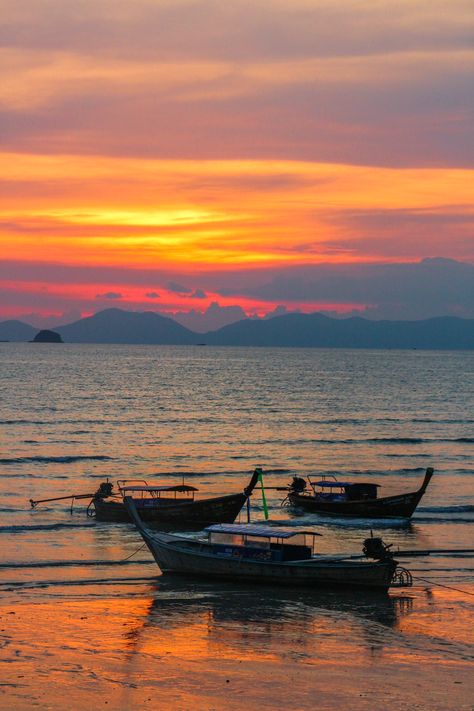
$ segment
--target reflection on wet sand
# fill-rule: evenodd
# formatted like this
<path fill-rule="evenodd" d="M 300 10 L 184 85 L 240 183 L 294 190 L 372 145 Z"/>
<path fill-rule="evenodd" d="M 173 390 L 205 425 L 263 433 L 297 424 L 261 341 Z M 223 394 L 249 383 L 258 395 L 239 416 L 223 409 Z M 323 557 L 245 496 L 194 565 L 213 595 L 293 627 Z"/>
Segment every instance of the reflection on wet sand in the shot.
<path fill-rule="evenodd" d="M 72 695 L 79 709 L 101 701 L 115 711 L 140 707 L 201 711 L 213 709 L 276 708 L 313 709 L 316 692 L 320 709 L 345 708 L 350 697 L 352 710 L 370 711 L 383 699 L 398 709 L 414 707 L 421 709 L 445 708 L 441 703 L 449 696 L 457 705 L 451 708 L 467 709 L 472 658 L 466 641 L 461 641 L 445 598 L 435 592 L 432 599 L 416 589 L 408 595 L 295 591 L 197 581 L 164 576 L 134 595 L 126 588 L 107 589 L 107 596 L 102 585 L 81 586 L 75 598 L 27 600 L 20 604 L 0 606 L 0 655 L 6 662 L 0 699 L 7 689 L 11 708 L 68 708 Z M 433 685 L 432 670 L 434 662 L 443 668 L 443 685 Z M 417 667 L 417 685 L 406 685 L 406 665 Z M 463 626 L 471 624 L 472 614 L 466 606 Z M 405 706 L 398 705 L 402 694 Z"/>
<path fill-rule="evenodd" d="M 286 636 L 294 646 L 309 653 L 318 645 L 318 637 L 324 637 L 327 642 L 331 637 L 340 638 L 344 630 L 363 639 L 367 633 L 367 648 L 372 650 L 376 641 L 383 647 L 385 636 L 381 628 L 397 628 L 399 617 L 411 613 L 414 599 L 407 595 L 392 596 L 368 591 L 325 591 L 313 592 L 308 590 L 290 591 L 286 589 L 275 591 L 267 587 L 241 586 L 232 583 L 190 582 L 185 578 L 164 576 L 157 585 L 154 597 L 150 600 L 148 612 L 127 635 L 129 649 L 138 649 L 144 644 L 152 644 L 156 652 L 161 643 L 169 646 L 170 634 L 196 640 L 196 630 L 200 629 L 198 636 L 209 653 L 210 647 L 218 647 L 220 654 L 247 655 L 251 641 L 252 654 L 264 648 L 267 654 L 273 649 L 281 649 L 282 641 Z"/>

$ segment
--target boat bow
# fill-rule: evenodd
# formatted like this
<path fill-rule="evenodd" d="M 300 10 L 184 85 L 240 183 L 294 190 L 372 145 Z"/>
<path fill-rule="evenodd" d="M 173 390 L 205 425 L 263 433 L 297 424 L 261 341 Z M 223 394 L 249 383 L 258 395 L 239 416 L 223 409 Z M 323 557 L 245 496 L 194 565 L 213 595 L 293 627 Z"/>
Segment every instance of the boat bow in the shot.
<path fill-rule="evenodd" d="M 244 488 L 243 492 L 246 498 L 250 497 L 261 476 L 263 475 L 262 469 L 258 466 L 254 471 L 248 485 Z"/>

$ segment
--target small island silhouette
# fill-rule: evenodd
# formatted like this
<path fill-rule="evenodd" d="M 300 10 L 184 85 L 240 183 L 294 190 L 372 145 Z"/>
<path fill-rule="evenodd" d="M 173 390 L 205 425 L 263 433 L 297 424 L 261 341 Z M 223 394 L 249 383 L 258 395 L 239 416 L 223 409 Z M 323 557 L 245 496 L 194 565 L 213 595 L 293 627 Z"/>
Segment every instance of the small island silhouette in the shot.
<path fill-rule="evenodd" d="M 31 342 L 36 343 L 63 343 L 63 339 L 59 333 L 49 330 L 45 329 L 38 332 L 34 338 Z"/>

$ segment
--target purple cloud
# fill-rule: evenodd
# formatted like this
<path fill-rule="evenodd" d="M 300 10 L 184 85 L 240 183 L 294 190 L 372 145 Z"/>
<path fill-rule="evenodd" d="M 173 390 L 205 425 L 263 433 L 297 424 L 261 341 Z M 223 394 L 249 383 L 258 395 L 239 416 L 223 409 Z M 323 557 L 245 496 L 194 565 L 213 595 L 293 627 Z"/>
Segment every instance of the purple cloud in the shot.
<path fill-rule="evenodd" d="M 192 293 L 192 289 L 176 282 L 172 281 L 171 281 L 167 283 L 166 287 L 169 292 L 180 294 L 188 294 Z"/>
<path fill-rule="evenodd" d="M 118 300 L 123 298 L 123 295 L 120 293 L 110 291 L 112 292 L 108 292 L 101 294 L 97 294 L 95 298 L 97 299 Z"/>

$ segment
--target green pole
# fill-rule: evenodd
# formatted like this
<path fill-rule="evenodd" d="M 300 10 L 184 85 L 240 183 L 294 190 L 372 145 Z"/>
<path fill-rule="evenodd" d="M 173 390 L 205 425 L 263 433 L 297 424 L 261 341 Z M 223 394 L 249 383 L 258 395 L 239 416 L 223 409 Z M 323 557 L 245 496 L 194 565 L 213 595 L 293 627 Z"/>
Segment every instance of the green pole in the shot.
<path fill-rule="evenodd" d="M 265 493 L 264 488 L 263 479 L 263 475 L 261 471 L 259 472 L 258 478 L 261 484 L 262 500 L 263 507 L 265 520 L 268 520 L 269 516 L 268 515 L 268 510 Z"/>

